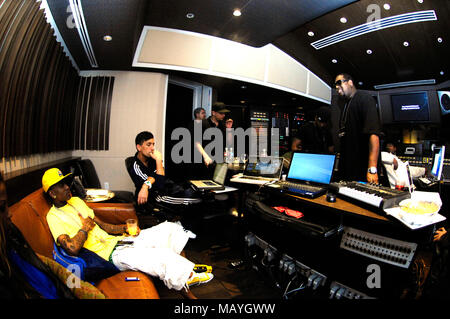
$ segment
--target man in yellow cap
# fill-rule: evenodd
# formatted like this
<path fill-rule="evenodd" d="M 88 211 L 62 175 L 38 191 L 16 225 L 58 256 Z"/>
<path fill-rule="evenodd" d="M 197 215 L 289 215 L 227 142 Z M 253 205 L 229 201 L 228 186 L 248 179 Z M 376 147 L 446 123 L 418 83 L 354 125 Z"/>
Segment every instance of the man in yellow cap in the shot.
<path fill-rule="evenodd" d="M 141 231 L 137 237 L 127 237 L 133 244 L 118 245 L 119 240 L 124 238 L 123 234 L 127 232 L 126 225 L 113 225 L 104 222 L 95 215 L 92 209 L 87 206 L 84 201 L 77 197 L 73 197 L 67 184 L 67 177 L 71 174 L 65 175 L 55 167 L 46 171 L 42 179 L 43 188 L 52 200 L 53 204 L 47 215 L 47 221 L 55 242 L 71 255 L 77 255 L 81 248 L 85 248 L 110 261 L 120 270 L 138 270 L 161 279 L 169 289 L 181 290 L 186 289 L 188 298 L 194 298 L 188 287 L 208 282 L 213 278 L 212 272 L 196 272 L 195 264 L 180 255 L 181 252 L 192 233 L 183 229 L 180 224 L 165 222 L 153 227 Z"/>

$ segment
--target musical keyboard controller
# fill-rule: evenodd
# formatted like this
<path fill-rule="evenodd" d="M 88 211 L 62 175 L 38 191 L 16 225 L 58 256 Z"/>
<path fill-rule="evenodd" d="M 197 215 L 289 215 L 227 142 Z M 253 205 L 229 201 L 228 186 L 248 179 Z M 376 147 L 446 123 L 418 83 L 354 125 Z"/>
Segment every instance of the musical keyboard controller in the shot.
<path fill-rule="evenodd" d="M 411 197 L 411 194 L 407 191 L 402 191 L 383 186 L 376 184 L 367 184 L 359 182 L 352 182 L 342 181 L 338 183 L 331 183 L 330 187 L 336 191 L 338 195 L 342 195 L 351 199 L 365 203 L 382 210 L 396 206 L 403 200 Z"/>

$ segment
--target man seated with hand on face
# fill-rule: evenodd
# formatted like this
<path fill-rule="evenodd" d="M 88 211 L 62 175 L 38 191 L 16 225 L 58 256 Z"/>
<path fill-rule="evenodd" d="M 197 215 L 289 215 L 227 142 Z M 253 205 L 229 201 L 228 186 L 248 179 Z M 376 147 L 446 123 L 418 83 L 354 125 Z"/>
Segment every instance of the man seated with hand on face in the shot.
<path fill-rule="evenodd" d="M 67 181 L 70 174 L 64 176 L 59 169 L 53 168 L 46 171 L 42 178 L 43 189 L 51 198 L 53 205 L 47 215 L 47 221 L 55 242 L 71 255 L 76 256 L 83 247 L 95 253 L 104 259 L 113 263 L 120 271 L 129 270 L 141 271 L 162 280 L 169 289 L 182 290 L 186 293 L 188 298 L 194 298 L 188 287 L 208 282 L 214 277 L 210 272 L 196 272 L 196 265 L 180 255 L 190 236 L 189 232 L 184 230 L 180 224 L 165 222 L 153 227 L 138 231 L 138 236 L 126 238 L 133 244 L 117 245 L 119 241 L 123 239 L 126 231 L 126 225 L 114 225 L 104 222 L 95 215 L 93 210 L 87 206 L 85 202 L 77 197 L 72 197 Z"/>
<path fill-rule="evenodd" d="M 147 131 L 143 131 L 136 136 L 135 143 L 137 151 L 135 155 L 134 161 L 128 172 L 130 175 L 136 188 L 135 194 L 138 205 L 142 205 L 148 203 L 149 193 L 152 188 L 161 188 L 165 182 L 165 173 L 161 153 L 155 149 L 155 142 L 153 134 Z"/>

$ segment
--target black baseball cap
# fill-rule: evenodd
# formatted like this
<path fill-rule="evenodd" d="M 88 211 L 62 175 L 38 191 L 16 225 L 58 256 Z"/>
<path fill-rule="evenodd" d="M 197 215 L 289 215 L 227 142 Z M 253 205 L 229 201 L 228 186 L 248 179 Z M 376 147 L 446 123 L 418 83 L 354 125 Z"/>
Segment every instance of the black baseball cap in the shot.
<path fill-rule="evenodd" d="M 225 104 L 222 102 L 215 102 L 212 106 L 212 111 L 218 112 L 221 113 L 226 113 L 231 111 L 227 109 Z"/>

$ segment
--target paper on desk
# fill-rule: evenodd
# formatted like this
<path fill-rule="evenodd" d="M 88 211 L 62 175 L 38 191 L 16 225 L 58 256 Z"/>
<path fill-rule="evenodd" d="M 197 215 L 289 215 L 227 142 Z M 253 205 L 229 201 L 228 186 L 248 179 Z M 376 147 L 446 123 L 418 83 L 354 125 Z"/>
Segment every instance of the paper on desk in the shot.
<path fill-rule="evenodd" d="M 96 196 L 107 196 L 108 194 L 108 190 L 102 189 L 86 189 L 86 194 L 89 196 L 95 197 Z"/>
<path fill-rule="evenodd" d="M 392 216 L 400 221 L 404 224 L 411 229 L 418 229 L 430 225 L 446 220 L 447 218 L 437 213 L 429 217 L 429 219 L 425 222 L 422 221 L 419 223 L 412 222 L 404 220 L 401 216 L 402 212 L 401 208 L 399 206 L 383 210 L 389 215 Z M 411 195 L 411 200 L 417 200 L 430 201 L 436 203 L 440 208 L 442 205 L 442 201 L 440 197 L 439 193 L 435 192 L 414 191 Z"/>

